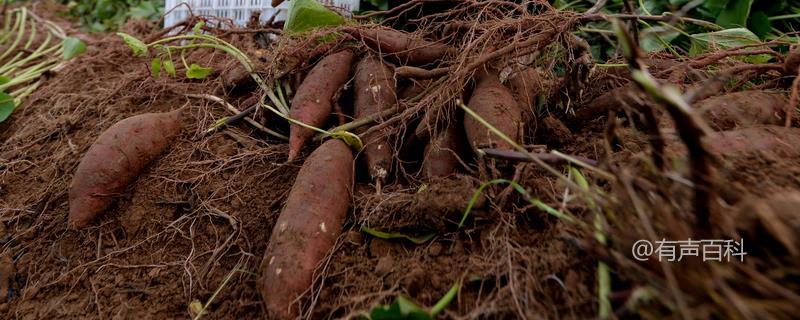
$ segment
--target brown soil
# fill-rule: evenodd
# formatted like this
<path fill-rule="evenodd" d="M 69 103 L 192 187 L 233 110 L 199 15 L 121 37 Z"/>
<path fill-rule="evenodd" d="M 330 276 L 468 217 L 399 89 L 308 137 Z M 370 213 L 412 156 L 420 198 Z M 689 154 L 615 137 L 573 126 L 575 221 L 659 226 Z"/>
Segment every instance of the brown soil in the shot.
<path fill-rule="evenodd" d="M 584 192 L 574 189 L 575 172 L 562 165 L 555 168 L 572 182 L 566 183 L 538 165 L 500 161 L 478 164 L 479 159 L 464 157 L 470 166 L 462 174 L 429 180 L 414 171 L 420 156 L 411 154 L 385 186 L 375 187 L 364 168 L 357 169 L 353 203 L 335 247 L 316 271 L 312 286 L 299 302 L 303 318 L 330 319 L 356 315 L 403 295 L 430 307 L 455 283 L 462 283 L 458 295 L 439 317 L 468 319 L 523 318 L 592 318 L 598 316 L 598 262 L 611 268 L 611 310 L 618 317 L 661 318 L 687 312 L 698 318 L 723 318 L 751 314 L 774 318 L 790 318 L 798 312 L 800 258 L 796 246 L 797 214 L 791 211 L 800 188 L 800 158 L 796 155 L 755 152 L 713 157 L 711 212 L 712 230 L 699 230 L 692 204 L 695 181 L 687 181 L 689 165 L 674 126 L 662 127 L 669 159 L 663 169 L 653 165 L 652 140 L 636 108 L 663 108 L 639 96 L 623 75 L 594 74 L 570 106 L 572 113 L 549 105 L 537 127 L 528 124 L 525 145 L 544 143 L 565 153 L 600 160 L 597 170 L 581 170 L 591 188 Z M 260 264 L 277 217 L 299 170 L 300 162 L 286 162 L 289 146 L 241 122 L 210 134 L 204 132 L 220 118 L 232 115 L 218 104 L 184 96 L 190 93 L 216 94 L 244 111 L 255 94 L 251 88 L 230 90 L 231 59 L 218 52 L 198 50 L 188 60 L 215 67 L 216 72 L 205 81 L 150 76 L 148 60 L 134 56 L 117 36 L 98 37 L 88 52 L 54 74 L 0 128 L 0 294 L 0 313 L 23 319 L 60 318 L 188 318 L 193 302 L 205 303 L 218 292 L 208 307 L 207 319 L 261 318 L 265 314 L 259 290 Z M 102 131 L 123 118 L 147 112 L 166 112 L 185 106 L 186 128 L 161 157 L 152 163 L 91 227 L 75 232 L 67 227 L 69 185 L 81 157 Z M 654 231 L 659 239 L 752 237 L 754 245 L 745 263 L 722 264 L 637 262 L 629 256 L 632 242 L 650 237 Z M 444 108 L 466 88 L 471 75 L 458 71 L 450 78 L 425 87 L 441 90 L 422 98 L 417 105 L 430 106 L 432 129 L 452 111 Z M 500 177 L 519 182 L 532 198 L 569 215 L 583 224 L 568 223 L 541 210 L 506 184 L 491 185 L 479 196 L 464 226 L 457 227 L 467 205 L 480 183 Z M 375 238 L 359 230 L 363 226 L 415 236 L 435 233 L 433 239 L 422 244 Z M 225 39 L 257 56 L 250 37 L 235 35 Z M 619 101 L 628 102 L 615 119 L 605 118 Z M 574 19 L 557 15 L 522 22 L 550 26 L 543 19 Z M 604 104 L 586 113 L 592 101 L 606 92 Z M 263 124 L 273 120 L 259 111 L 251 117 Z M 401 117 L 394 131 L 411 131 Z M 498 23 L 492 27 L 506 31 L 515 25 Z M 299 78 L 308 65 L 302 66 L 289 76 Z M 659 71 L 677 64 L 664 59 Z M 469 16 L 471 5 L 453 16 Z M 465 54 L 450 62 L 472 61 Z M 286 134 L 288 125 L 274 128 Z M 300 49 L 287 45 L 286 52 Z"/>

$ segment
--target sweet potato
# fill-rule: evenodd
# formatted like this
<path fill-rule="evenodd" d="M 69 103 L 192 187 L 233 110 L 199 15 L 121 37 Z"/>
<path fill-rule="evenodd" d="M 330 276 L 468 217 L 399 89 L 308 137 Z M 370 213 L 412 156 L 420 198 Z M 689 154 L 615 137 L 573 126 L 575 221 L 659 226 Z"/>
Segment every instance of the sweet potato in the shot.
<path fill-rule="evenodd" d="M 423 167 L 424 172 L 428 178 L 447 176 L 456 173 L 462 165 L 459 159 L 459 155 L 463 154 L 463 138 L 462 128 L 455 123 L 452 123 L 432 138 L 426 147 L 424 152 Z"/>
<path fill-rule="evenodd" d="M 128 185 L 133 182 L 147 165 L 159 156 L 181 130 L 180 109 L 167 113 L 149 113 L 130 117 L 118 122 L 103 132 L 91 146 L 81 160 L 72 180 L 69 192 L 69 224 L 74 228 L 81 228 L 86 226 L 99 214 L 106 210 L 112 203 L 115 195 L 123 193 Z"/>
<path fill-rule="evenodd" d="M 291 118 L 315 127 L 323 126 L 332 112 L 333 96 L 348 81 L 350 69 L 354 56 L 353 52 L 345 49 L 327 56 L 318 62 L 302 82 L 293 98 L 290 113 Z M 305 142 L 314 135 L 314 131 L 291 123 L 290 130 L 289 153 L 288 157 L 289 161 L 295 159 Z"/>
<path fill-rule="evenodd" d="M 522 70 L 521 70 L 508 79 L 508 86 L 519 104 L 520 109 L 527 120 L 533 119 L 537 106 L 536 101 L 538 96 L 547 93 L 548 89 L 544 79 L 535 68 L 527 68 Z"/>
<path fill-rule="evenodd" d="M 431 85 L 432 81 L 429 79 L 425 79 L 423 80 L 415 80 L 408 84 L 398 95 L 400 99 L 412 99 L 416 97 L 423 92 Z"/>
<path fill-rule="evenodd" d="M 786 56 L 784 63 L 784 74 L 787 76 L 794 76 L 798 74 L 798 68 L 800 68 L 800 48 L 796 45 L 792 45 L 789 52 Z"/>
<path fill-rule="evenodd" d="M 627 85 L 607 92 L 593 99 L 588 104 L 576 109 L 574 115 L 569 120 L 570 124 L 574 127 L 586 122 L 594 120 L 608 115 L 611 110 L 620 110 L 626 105 L 634 108 L 645 105 L 646 101 L 639 89 L 632 85 Z"/>
<path fill-rule="evenodd" d="M 425 65 L 437 61 L 452 50 L 449 46 L 442 44 L 425 40 L 404 32 L 392 29 L 366 28 L 352 28 L 347 31 L 354 37 L 360 39 L 371 48 L 384 54 L 389 54 L 398 58 L 403 65 Z"/>
<path fill-rule="evenodd" d="M 363 118 L 396 106 L 397 102 L 396 91 L 396 86 L 391 69 L 374 56 L 365 56 L 358 64 L 356 68 L 354 89 L 355 97 L 354 114 L 355 118 Z M 384 180 L 392 167 L 393 152 L 386 138 L 378 131 L 366 137 L 364 142 L 365 146 L 363 153 L 365 157 L 370 175 L 374 179 Z"/>
<path fill-rule="evenodd" d="M 282 211 L 273 229 L 261 268 L 263 274 L 261 279 L 263 300 L 268 311 L 282 320 L 297 317 L 298 309 L 292 306 L 294 300 L 310 286 L 315 268 L 331 249 L 341 232 L 342 226 L 349 208 L 353 183 L 353 154 L 349 147 L 340 140 L 333 139 L 325 142 L 308 157 L 299 172 Z"/>
<path fill-rule="evenodd" d="M 510 90 L 501 84 L 496 71 L 485 71 L 478 77 L 476 85 L 468 104 L 471 109 L 494 127 L 514 141 L 519 143 L 522 117 L 522 113 Z M 508 142 L 498 137 L 487 128 L 466 113 L 464 119 L 465 132 L 469 142 L 474 151 L 478 149 L 488 147 L 509 150 L 514 149 Z"/>
<path fill-rule="evenodd" d="M 784 122 L 783 118 L 785 106 L 789 103 L 785 97 L 779 93 L 772 93 L 760 91 L 742 91 L 709 98 L 701 101 L 695 105 L 702 113 L 703 116 L 712 128 L 719 131 L 730 130 L 740 127 L 747 127 L 760 124 L 771 124 L 778 125 Z"/>
<path fill-rule="evenodd" d="M 761 151 L 771 153 L 779 157 L 795 157 L 800 156 L 800 128 L 790 128 L 779 126 L 764 126 L 760 127 L 753 127 L 730 131 L 715 132 L 707 138 L 708 146 L 709 150 L 713 153 L 721 155 L 731 155 Z"/>

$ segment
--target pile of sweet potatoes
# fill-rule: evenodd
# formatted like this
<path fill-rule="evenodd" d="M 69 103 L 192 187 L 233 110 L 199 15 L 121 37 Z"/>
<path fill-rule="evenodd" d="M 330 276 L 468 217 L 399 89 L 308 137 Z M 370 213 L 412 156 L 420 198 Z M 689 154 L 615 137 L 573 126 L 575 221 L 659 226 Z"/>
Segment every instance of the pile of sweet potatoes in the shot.
<path fill-rule="evenodd" d="M 541 73 L 531 68 L 518 72 L 503 83 L 498 61 L 487 61 L 474 70 L 462 90 L 469 114 L 451 106 L 443 125 L 429 128 L 419 121 L 427 109 L 392 123 L 388 119 L 414 106 L 434 80 L 412 81 L 398 77 L 397 67 L 436 65 L 455 51 L 446 44 L 425 40 L 391 29 L 353 27 L 343 31 L 364 46 L 344 45 L 317 59 L 297 87 L 291 101 L 289 118 L 306 125 L 290 124 L 287 158 L 289 162 L 303 159 L 304 149 L 308 153 L 270 236 L 260 271 L 263 300 L 270 314 L 283 319 L 295 318 L 299 311 L 297 300 L 311 285 L 315 270 L 330 252 L 340 235 L 351 204 L 354 183 L 359 180 L 378 185 L 399 180 L 399 172 L 411 167 L 422 180 L 465 172 L 467 167 L 481 161 L 482 149 L 513 151 L 526 142 L 526 135 L 537 118 L 537 100 L 554 96 L 542 84 Z M 168 113 L 138 115 L 121 121 L 108 128 L 87 151 L 76 170 L 69 193 L 69 225 L 75 228 L 87 227 L 99 215 L 111 207 L 116 196 L 122 195 L 144 170 L 165 151 L 182 130 L 181 109 Z M 800 129 L 774 126 L 784 123 L 787 100 L 782 94 L 753 91 L 711 97 L 695 104 L 696 110 L 715 131 L 707 140 L 709 150 L 719 155 L 764 150 L 776 151 L 779 156 L 800 157 Z M 642 98 L 635 86 L 629 85 L 605 94 L 562 118 L 579 130 L 587 122 L 625 107 L 642 108 L 653 102 Z M 350 129 L 360 138 L 363 148 L 355 150 L 358 143 L 327 137 L 320 143 L 313 140 L 318 133 L 309 126 L 324 130 L 332 127 L 334 111 L 341 111 L 340 117 L 363 123 Z M 399 160 L 402 153 L 415 153 L 409 156 L 417 162 L 416 168 Z M 549 115 L 544 126 L 564 126 L 555 116 Z M 391 130 L 408 125 L 418 130 Z M 408 140 L 418 144 L 419 148 L 408 147 Z M 378 121 L 378 127 L 367 126 Z M 336 105 L 347 105 L 335 110 Z"/>

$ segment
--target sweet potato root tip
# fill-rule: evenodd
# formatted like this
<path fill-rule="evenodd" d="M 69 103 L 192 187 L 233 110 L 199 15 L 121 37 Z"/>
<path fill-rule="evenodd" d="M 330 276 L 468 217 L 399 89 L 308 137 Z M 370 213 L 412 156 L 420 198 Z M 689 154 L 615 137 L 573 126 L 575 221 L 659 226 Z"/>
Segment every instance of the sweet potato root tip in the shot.
<path fill-rule="evenodd" d="M 522 119 L 522 113 L 510 90 L 500 83 L 496 72 L 492 71 L 480 75 L 468 105 L 471 109 L 489 123 L 515 142 L 520 142 L 520 126 Z M 486 147 L 509 150 L 514 149 L 509 143 L 497 136 L 479 122 L 465 113 L 464 118 L 465 133 L 472 148 L 477 153 L 477 149 Z"/>
<path fill-rule="evenodd" d="M 798 72 L 798 68 L 800 68 L 800 49 L 797 45 L 793 45 L 788 53 L 784 62 L 784 75 L 789 76 L 796 76 Z"/>
<path fill-rule="evenodd" d="M 731 155 L 754 152 L 768 152 L 780 157 L 796 157 L 800 156 L 800 128 L 788 128 L 780 126 L 761 126 L 729 131 L 716 132 L 707 138 L 708 146 L 709 150 L 713 153 L 721 155 Z"/>
<path fill-rule="evenodd" d="M 369 116 L 394 107 L 397 105 L 396 86 L 391 69 L 374 56 L 365 56 L 358 64 L 356 68 L 354 89 L 355 97 L 354 116 L 358 119 Z M 365 145 L 364 154 L 370 175 L 374 179 L 384 180 L 391 169 L 393 156 L 392 149 L 387 140 L 379 131 L 365 137 Z"/>
<path fill-rule="evenodd" d="M 529 119 L 533 119 L 535 113 L 537 97 L 547 91 L 546 85 L 543 78 L 535 68 L 527 68 L 518 72 L 508 80 L 508 85 L 516 100 L 517 100 L 525 118 Z"/>
<path fill-rule="evenodd" d="M 645 101 L 639 95 L 639 90 L 632 85 L 627 85 L 607 92 L 595 98 L 589 103 L 581 108 L 577 108 L 573 117 L 569 119 L 570 124 L 575 125 L 594 120 L 608 115 L 609 111 L 622 109 L 624 105 L 635 107 L 642 105 Z"/>
<path fill-rule="evenodd" d="M 431 63 L 441 59 L 445 55 L 452 50 L 449 46 L 442 44 L 421 39 L 414 36 L 397 30 L 372 28 L 371 29 L 359 28 L 353 28 L 348 30 L 353 37 L 361 39 L 370 47 L 374 50 L 387 54 L 392 54 L 401 60 L 402 64 L 423 65 Z"/>
<path fill-rule="evenodd" d="M 709 98 L 701 101 L 696 105 L 712 128 L 719 131 L 730 130 L 737 128 L 765 124 L 779 125 L 784 123 L 785 106 L 789 103 L 785 97 L 779 93 L 772 93 L 760 91 L 742 91 Z"/>
<path fill-rule="evenodd" d="M 300 85 L 292 101 L 292 107 L 290 111 L 290 117 L 306 124 L 316 127 L 322 127 L 332 112 L 333 98 L 335 94 L 344 84 L 348 80 L 350 69 L 354 56 L 352 51 L 345 49 L 327 56 L 317 63 Z M 314 131 L 291 123 L 290 130 L 289 155 L 287 160 L 291 161 L 296 158 L 305 142 L 314 135 Z"/>
<path fill-rule="evenodd" d="M 71 183 L 69 194 L 69 223 L 72 228 L 84 228 L 98 215 L 107 209 L 112 203 L 115 196 L 124 192 L 128 185 L 134 181 L 145 167 L 162 153 L 181 129 L 180 109 L 169 113 L 148 113 L 127 118 L 113 125 L 99 136 L 80 161 Z"/>
<path fill-rule="evenodd" d="M 462 132 L 462 128 L 452 122 L 446 129 L 438 133 L 428 144 L 425 148 L 422 168 L 428 178 L 447 176 L 458 172 L 461 167 L 461 163 L 458 158 L 463 154 L 463 142 L 464 136 Z"/>
<path fill-rule="evenodd" d="M 340 140 L 333 139 L 325 142 L 308 157 L 299 172 L 287 199 L 286 203 L 274 226 L 262 264 L 261 292 L 267 311 L 283 319 L 289 319 L 297 316 L 298 310 L 292 302 L 311 285 L 314 270 L 321 260 L 328 254 L 341 232 L 342 225 L 349 208 L 353 183 L 353 154 L 349 147 Z"/>

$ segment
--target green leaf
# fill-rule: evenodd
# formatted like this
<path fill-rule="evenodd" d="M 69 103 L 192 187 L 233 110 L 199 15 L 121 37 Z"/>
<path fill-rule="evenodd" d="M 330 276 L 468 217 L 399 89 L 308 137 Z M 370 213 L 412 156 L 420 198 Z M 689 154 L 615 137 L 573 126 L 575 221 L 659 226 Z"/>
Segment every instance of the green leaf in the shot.
<path fill-rule="evenodd" d="M 0 85 L 6 84 L 7 83 L 11 81 L 12 80 L 8 77 L 4 76 L 0 76 Z"/>
<path fill-rule="evenodd" d="M 15 108 L 14 99 L 12 96 L 7 93 L 0 91 L 0 123 L 4 121 L 8 118 Z"/>
<path fill-rule="evenodd" d="M 100 22 L 95 21 L 85 27 L 89 32 L 94 33 L 104 32 L 108 30 L 108 26 Z"/>
<path fill-rule="evenodd" d="M 199 21 L 193 28 L 193 34 L 197 35 L 202 33 L 202 29 L 205 25 L 205 22 L 203 21 Z"/>
<path fill-rule="evenodd" d="M 761 39 L 764 39 L 772 30 L 771 24 L 768 16 L 765 12 L 761 11 L 757 11 L 752 14 L 748 22 L 748 28 Z"/>
<path fill-rule="evenodd" d="M 373 308 L 370 313 L 370 320 L 429 320 L 433 318 L 428 313 L 413 302 L 402 296 L 398 296 L 395 301 L 395 302 L 390 305 L 383 305 Z"/>
<path fill-rule="evenodd" d="M 369 0 L 370 3 L 380 10 L 384 11 L 387 10 L 388 10 L 388 0 Z"/>
<path fill-rule="evenodd" d="M 161 58 L 157 57 L 156 57 L 151 60 L 151 67 L 150 71 L 153 78 L 158 78 L 161 72 L 162 62 Z"/>
<path fill-rule="evenodd" d="M 296 33 L 309 31 L 320 27 L 340 25 L 344 23 L 344 18 L 324 6 L 315 0 L 292 0 L 289 7 L 287 17 L 284 28 L 288 33 Z"/>
<path fill-rule="evenodd" d="M 575 221 L 572 217 L 545 204 L 539 200 L 532 198 L 528 192 L 520 185 L 515 181 L 504 179 L 495 179 L 482 184 L 478 187 L 469 201 L 460 221 L 458 227 L 461 228 L 465 222 L 477 200 L 484 190 L 484 189 L 490 185 L 501 184 L 508 184 L 511 186 L 528 201 L 543 211 L 569 223 L 574 223 Z"/>
<path fill-rule="evenodd" d="M 115 13 L 114 4 L 112 0 L 97 0 L 95 4 L 93 16 L 101 20 L 111 18 Z"/>
<path fill-rule="evenodd" d="M 397 233 L 391 233 L 379 231 L 370 228 L 363 225 L 360 230 L 375 237 L 383 239 L 404 239 L 409 241 L 415 244 L 421 244 L 427 242 L 435 236 L 435 233 L 431 233 L 420 237 L 414 237 L 403 234 Z"/>
<path fill-rule="evenodd" d="M 371 310 L 370 315 L 370 320 L 431 320 L 448 306 L 456 296 L 461 287 L 461 282 L 455 282 L 445 295 L 433 306 L 429 312 L 407 298 L 400 296 L 396 298 L 395 302 L 390 305 L 378 305 Z"/>
<path fill-rule="evenodd" d="M 716 21 L 717 24 L 725 28 L 735 28 L 747 26 L 747 20 L 750 14 L 750 10 L 754 0 L 730 0 L 722 11 L 718 14 Z"/>
<path fill-rule="evenodd" d="M 680 35 L 680 33 L 676 31 L 672 31 L 664 33 L 658 32 L 647 32 L 647 30 L 652 30 L 656 28 L 649 28 L 644 30 L 643 36 L 640 41 L 641 42 L 640 47 L 647 52 L 656 52 L 664 50 L 672 41 Z"/>
<path fill-rule="evenodd" d="M 126 44 L 132 49 L 134 55 L 137 56 L 144 55 L 148 50 L 146 44 L 140 40 L 130 35 L 118 31 L 117 35 L 121 37 Z"/>
<path fill-rule="evenodd" d="M 176 72 L 174 64 L 172 60 L 168 59 L 164 60 L 163 61 L 163 68 L 164 70 L 169 76 L 174 77 L 176 76 Z"/>
<path fill-rule="evenodd" d="M 746 28 L 736 28 L 706 33 L 702 33 L 690 35 L 691 46 L 689 52 L 689 56 L 696 56 L 708 52 L 723 49 L 727 49 L 740 46 L 760 43 L 760 39 L 756 35 Z M 750 63 L 765 63 L 772 58 L 770 55 L 755 55 L 745 57 L 743 60 Z"/>
<path fill-rule="evenodd" d="M 72 58 L 85 52 L 86 50 L 86 44 L 78 38 L 72 37 L 66 37 L 62 42 L 63 52 L 62 56 L 64 60 L 68 60 Z"/>
<path fill-rule="evenodd" d="M 211 67 L 203 67 L 197 64 L 194 63 L 190 65 L 190 66 L 186 71 L 186 77 L 190 79 L 203 79 L 207 77 L 213 70 Z"/>
<path fill-rule="evenodd" d="M 435 317 L 439 313 L 445 309 L 449 304 L 456 296 L 461 287 L 460 282 L 456 282 L 440 300 L 431 308 L 430 313 L 431 317 Z"/>
<path fill-rule="evenodd" d="M 340 139 L 357 152 L 360 152 L 364 147 L 363 143 L 357 135 L 347 131 L 337 131 L 330 134 L 330 137 L 336 139 Z"/>
<path fill-rule="evenodd" d="M 708 16 L 714 17 L 718 16 L 726 7 L 731 0 L 709 0 L 703 2 L 702 7 Z"/>
<path fill-rule="evenodd" d="M 127 13 L 128 17 L 136 19 L 151 19 L 149 20 L 157 19 L 161 14 L 161 7 L 155 5 L 154 1 L 144 1 L 135 6 L 130 8 L 130 11 Z"/>

